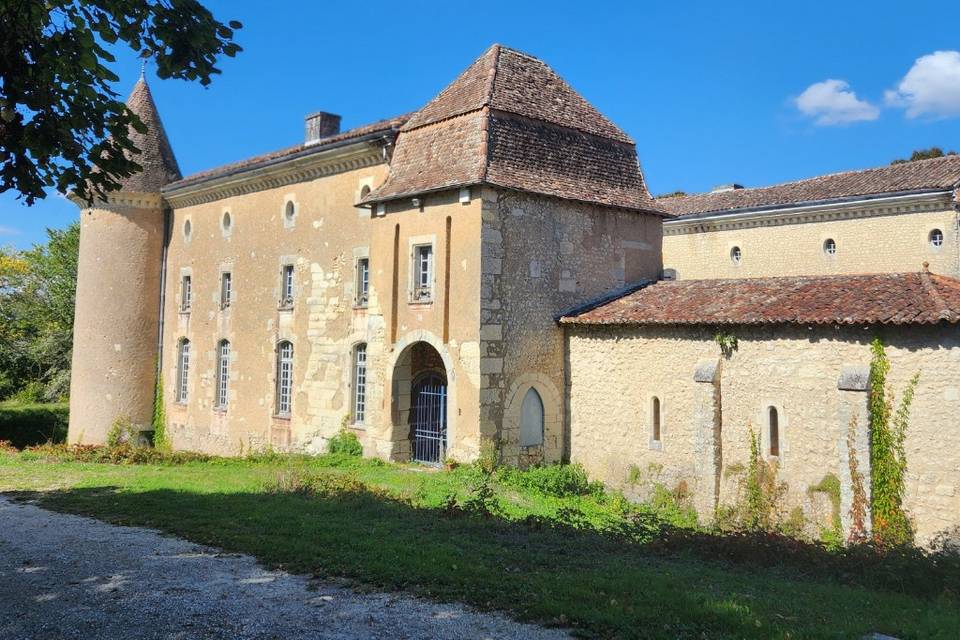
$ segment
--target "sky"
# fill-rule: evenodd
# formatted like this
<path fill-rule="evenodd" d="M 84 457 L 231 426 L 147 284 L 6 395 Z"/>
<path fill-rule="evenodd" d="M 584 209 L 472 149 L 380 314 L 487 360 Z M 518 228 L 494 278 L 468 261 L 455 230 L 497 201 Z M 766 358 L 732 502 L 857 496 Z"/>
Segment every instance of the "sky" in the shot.
<path fill-rule="evenodd" d="M 726 183 L 760 186 L 838 171 L 884 165 L 919 148 L 934 146 L 960 151 L 960 39 L 952 1 L 718 2 L 521 2 L 350 2 L 208 0 L 204 2 L 221 21 L 237 19 L 245 25 L 236 38 L 245 51 L 219 65 L 223 72 L 209 87 L 177 80 L 160 81 L 147 68 L 147 78 L 184 175 L 303 141 L 304 115 L 321 110 L 342 114 L 344 129 L 420 108 L 495 41 L 544 59 L 581 94 L 636 141 L 639 158 L 652 193 L 699 192 Z M 79 215 L 75 206 L 56 194 L 28 208 L 9 193 L 0 195 L 0 245 L 28 246 L 45 238 L 45 228 L 66 226 Z M 121 78 L 114 90 L 126 96 L 140 73 L 140 62 L 121 48 L 114 69 Z"/>

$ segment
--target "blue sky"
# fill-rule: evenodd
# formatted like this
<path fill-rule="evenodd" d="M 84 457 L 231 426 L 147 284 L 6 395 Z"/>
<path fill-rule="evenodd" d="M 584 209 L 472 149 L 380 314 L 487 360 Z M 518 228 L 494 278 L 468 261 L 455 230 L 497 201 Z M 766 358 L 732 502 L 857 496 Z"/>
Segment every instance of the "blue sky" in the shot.
<path fill-rule="evenodd" d="M 320 109 L 342 114 L 345 128 L 412 110 L 424 104 L 494 41 L 539 56 L 634 139 L 652 193 L 659 194 L 679 189 L 695 193 L 729 181 L 756 186 L 836 171 L 882 165 L 915 149 L 933 145 L 960 150 L 960 40 L 951 2 L 748 2 L 488 2 L 465 4 L 451 2 L 363 3 L 275 2 L 208 0 L 207 4 L 221 20 L 238 19 L 246 25 L 237 38 L 246 51 L 222 64 L 223 74 L 209 87 L 147 76 L 184 175 L 295 143 L 303 137 L 303 115 Z M 54 194 L 29 209 L 7 194 L 0 196 L 0 243 L 26 247 L 44 237 L 43 228 L 65 226 L 78 215 L 75 206 Z M 139 74 L 139 62 L 121 50 L 117 91 L 126 96 Z"/>

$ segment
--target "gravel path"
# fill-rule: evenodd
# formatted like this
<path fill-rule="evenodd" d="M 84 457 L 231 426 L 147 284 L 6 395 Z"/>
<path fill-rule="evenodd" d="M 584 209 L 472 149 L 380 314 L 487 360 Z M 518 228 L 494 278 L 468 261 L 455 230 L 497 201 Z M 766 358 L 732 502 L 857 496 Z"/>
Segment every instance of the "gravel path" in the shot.
<path fill-rule="evenodd" d="M 49 512 L 32 505 L 15 503 L 0 495 L 0 638 L 7 640 L 115 639 L 132 640 L 240 639 L 457 638 L 512 638 L 549 639 L 567 637 L 564 632 L 515 623 L 501 616 L 473 611 L 463 606 L 439 604 L 400 594 L 357 594 L 345 586 L 264 569 L 251 557 L 225 553 L 145 529 L 114 526 L 87 518 Z"/>

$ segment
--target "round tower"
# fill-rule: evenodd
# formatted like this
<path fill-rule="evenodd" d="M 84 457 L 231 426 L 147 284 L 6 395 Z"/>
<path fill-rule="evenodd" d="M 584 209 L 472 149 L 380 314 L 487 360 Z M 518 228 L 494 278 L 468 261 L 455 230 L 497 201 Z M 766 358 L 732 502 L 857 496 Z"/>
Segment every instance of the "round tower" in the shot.
<path fill-rule="evenodd" d="M 160 319 L 162 267 L 166 221 L 165 206 L 159 190 L 168 183 L 180 179 L 181 175 L 147 83 L 141 75 L 126 103 L 147 127 L 144 134 L 130 129 L 130 138 L 141 153 L 134 158 L 144 169 L 123 181 L 122 188 L 90 206 L 82 203 L 70 398 L 69 439 L 70 443 L 103 444 L 111 427 L 118 418 L 125 418 L 147 430 L 151 424 L 156 376 Z"/>

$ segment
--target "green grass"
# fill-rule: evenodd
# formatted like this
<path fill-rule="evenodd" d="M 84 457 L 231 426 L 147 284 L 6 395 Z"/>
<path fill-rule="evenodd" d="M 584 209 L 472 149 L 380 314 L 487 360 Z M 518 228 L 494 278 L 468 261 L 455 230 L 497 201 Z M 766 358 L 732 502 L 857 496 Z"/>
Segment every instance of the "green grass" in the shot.
<path fill-rule="evenodd" d="M 857 638 L 873 630 L 903 638 L 960 638 L 960 608 L 954 588 L 960 576 L 929 578 L 940 586 L 911 593 L 914 582 L 891 574 L 909 567 L 835 557 L 819 547 L 753 538 L 642 528 L 652 535 L 626 536 L 613 523 L 650 522 L 643 509 L 626 508 L 617 498 L 591 490 L 581 495 L 549 495 L 508 474 L 490 484 L 496 515 L 473 514 L 461 507 L 477 497 L 482 475 L 471 467 L 442 472 L 336 456 L 311 459 L 268 456 L 254 461 L 217 459 L 181 464 L 118 465 L 56 461 L 39 453 L 0 453 L 0 490 L 28 492 L 47 508 L 92 516 L 115 523 L 153 527 L 198 542 L 253 555 L 266 564 L 309 575 L 349 577 L 365 589 L 402 590 L 445 601 L 462 601 L 484 609 L 504 610 L 519 619 L 571 626 L 586 636 L 662 638 Z"/>
<path fill-rule="evenodd" d="M 24 404 L 13 402 L 2 402 L 0 406 L 0 441 L 7 441 L 18 448 L 41 444 L 48 442 L 61 443 L 66 441 L 68 421 L 68 403 L 39 404 Z"/>

